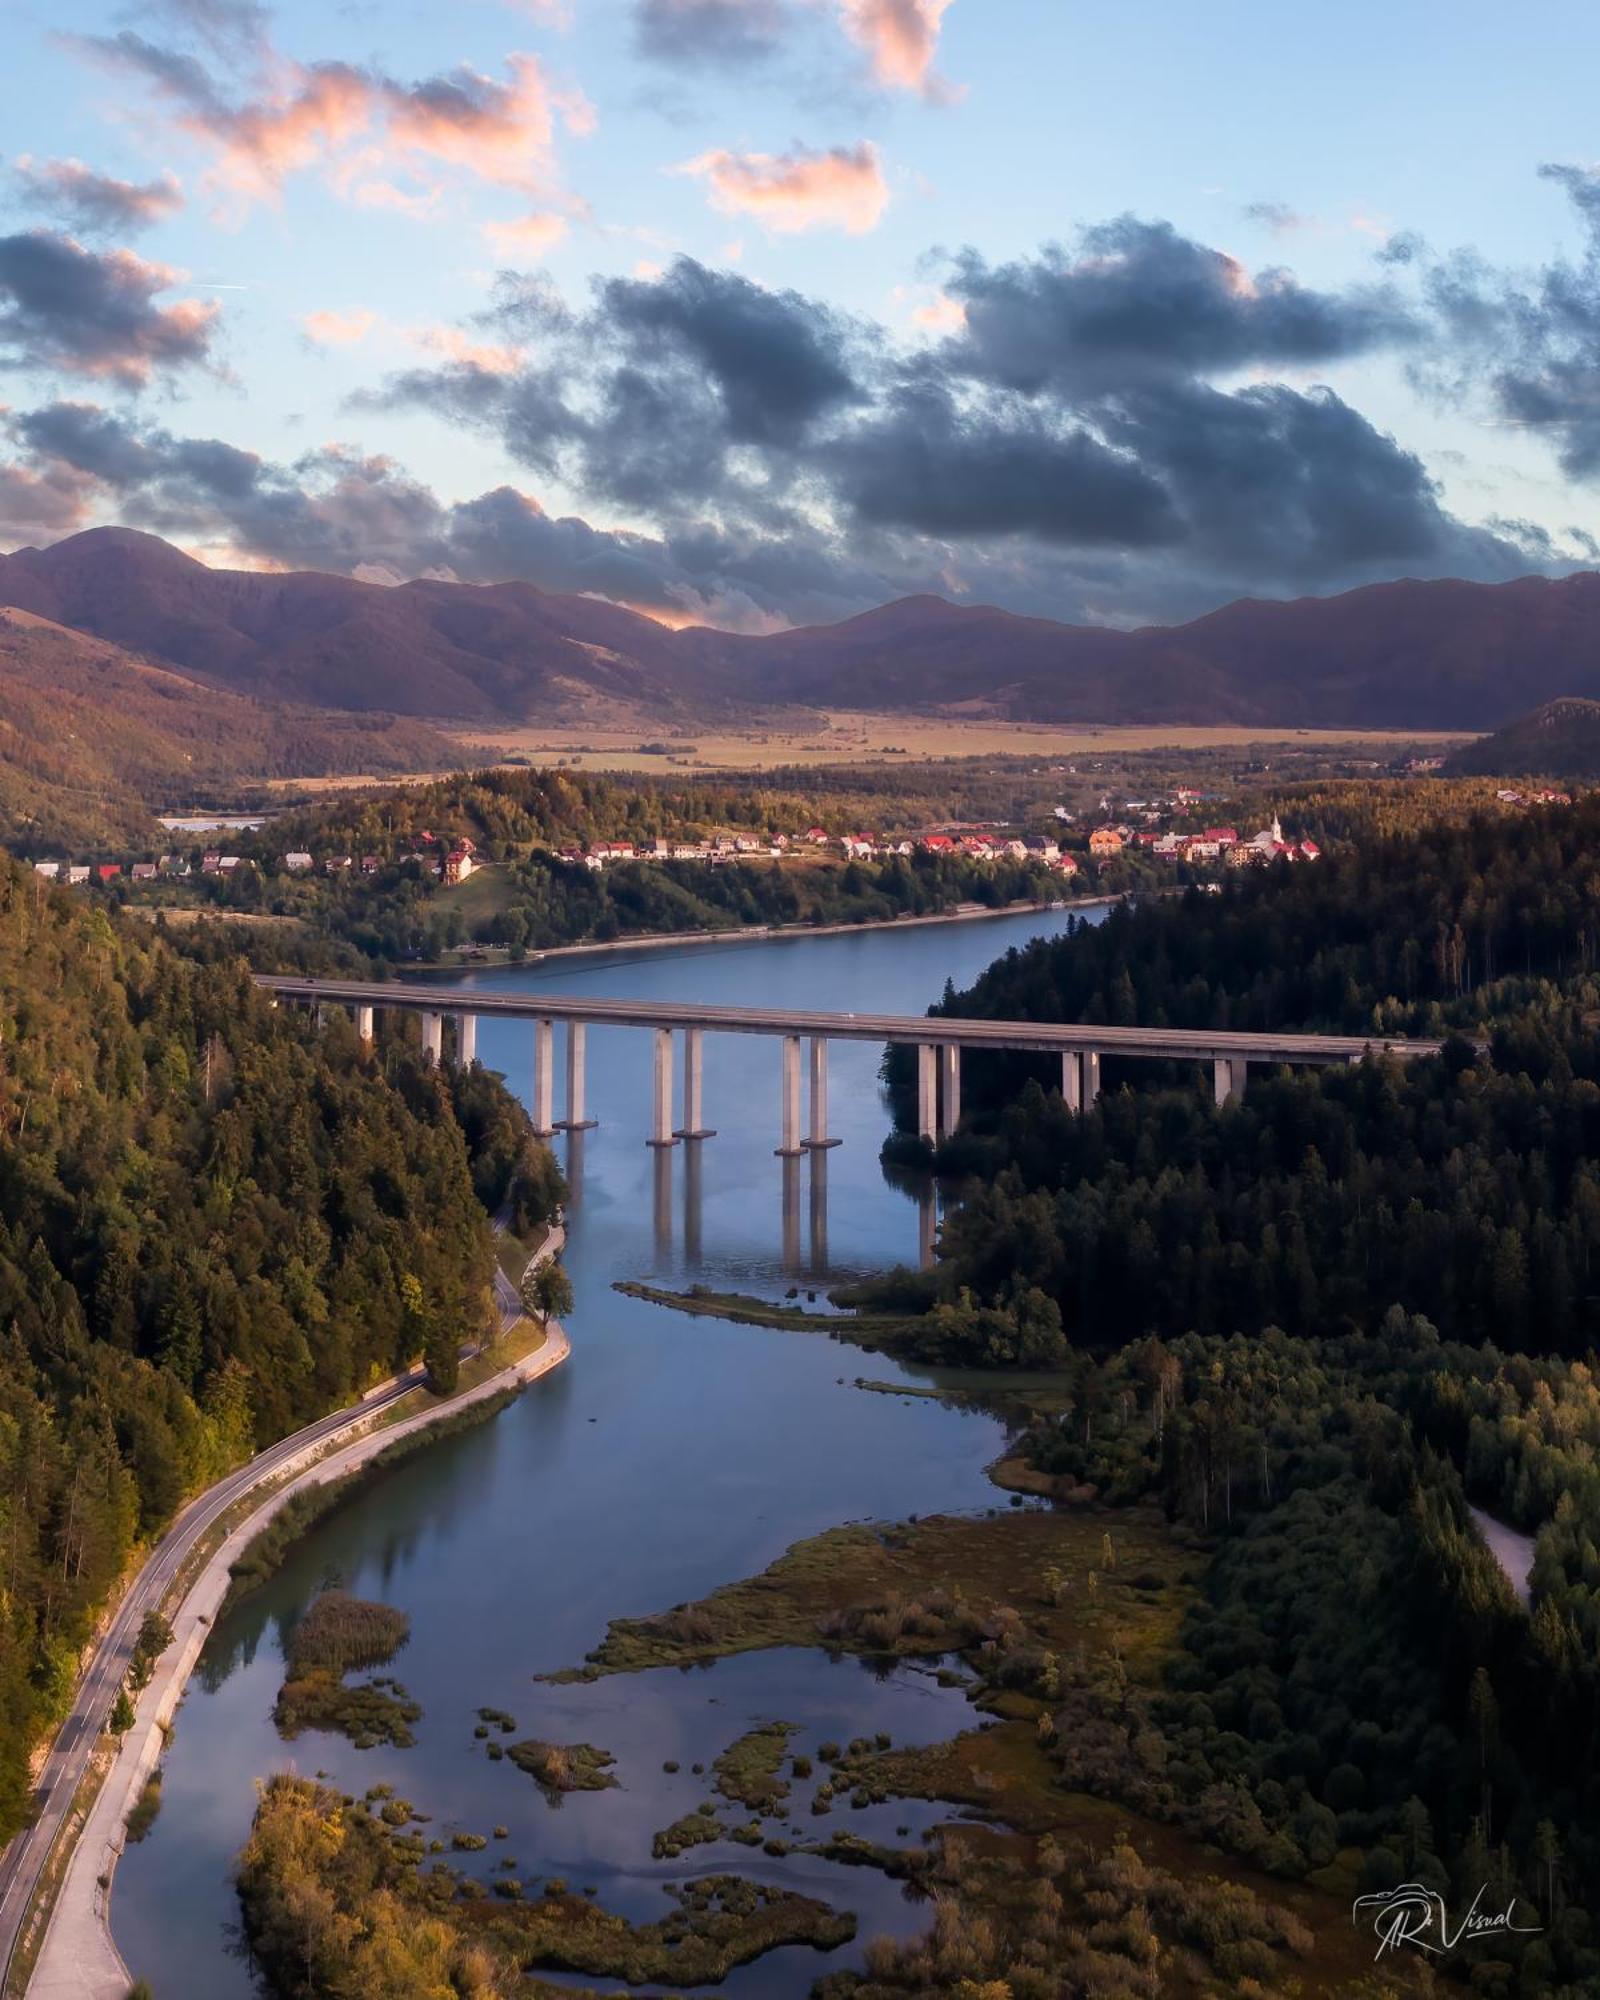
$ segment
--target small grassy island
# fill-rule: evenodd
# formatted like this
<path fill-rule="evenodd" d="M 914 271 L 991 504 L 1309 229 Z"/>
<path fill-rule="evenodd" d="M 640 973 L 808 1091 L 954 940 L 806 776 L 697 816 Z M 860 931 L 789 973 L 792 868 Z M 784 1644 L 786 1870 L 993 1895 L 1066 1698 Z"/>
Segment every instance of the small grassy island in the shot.
<path fill-rule="evenodd" d="M 351 1686 L 349 1674 L 386 1664 L 409 1638 L 410 1618 L 393 1607 L 356 1598 L 336 1589 L 319 1594 L 293 1631 L 285 1681 L 275 1706 L 274 1719 L 281 1734 L 291 1739 L 309 1728 L 345 1733 L 361 1749 L 383 1742 L 407 1748 L 415 1741 L 411 1728 L 423 1712 L 398 1681 L 377 1677 Z"/>
<path fill-rule="evenodd" d="M 561 1796 L 576 1791 L 597 1791 L 615 1787 L 618 1782 L 611 1770 L 616 1760 L 611 1754 L 586 1743 L 564 1745 L 530 1739 L 507 1745 L 504 1754 L 521 1769 L 530 1775 L 552 1801 L 558 1801 Z"/>

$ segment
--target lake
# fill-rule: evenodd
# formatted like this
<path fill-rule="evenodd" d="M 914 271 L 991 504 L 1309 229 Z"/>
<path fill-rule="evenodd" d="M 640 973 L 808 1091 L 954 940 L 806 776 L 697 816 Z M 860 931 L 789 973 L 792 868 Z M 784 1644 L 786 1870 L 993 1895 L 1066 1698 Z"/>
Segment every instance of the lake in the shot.
<path fill-rule="evenodd" d="M 118 1866 L 112 1926 L 128 1965 L 160 1995 L 250 1996 L 259 1989 L 239 1947 L 230 1862 L 249 1832 L 256 1779 L 279 1768 L 321 1773 L 355 1794 L 384 1781 L 433 1817 L 425 1834 L 509 1829 L 471 1862 L 484 1877 L 509 1854 L 523 1883 L 558 1875 L 636 1921 L 666 1914 L 662 1884 L 715 1870 L 765 1877 L 860 1913 L 858 1943 L 833 1954 L 777 1951 L 726 1981 L 729 1995 L 801 1995 L 822 1970 L 855 1962 L 870 1935 L 920 1931 L 929 1914 L 878 1872 L 720 1844 L 654 1863 L 649 1837 L 708 1795 L 693 1773 L 753 1723 L 782 1719 L 802 1726 L 793 1748 L 885 1730 L 900 1744 L 944 1739 L 971 1720 L 962 1695 L 919 1668 L 878 1678 L 855 1662 L 797 1650 L 557 1688 L 533 1677 L 581 1661 L 613 1617 L 661 1610 L 763 1567 L 796 1540 L 843 1521 L 992 1506 L 998 1497 L 983 1472 L 1004 1441 L 994 1417 L 856 1389 L 856 1376 L 914 1379 L 894 1362 L 817 1336 L 690 1318 L 617 1295 L 617 1278 L 783 1296 L 919 1257 L 919 1203 L 884 1180 L 877 1156 L 887 1128 L 875 1048 L 841 1042 L 831 1048 L 830 1117 L 840 1148 L 801 1162 L 779 1161 L 779 1041 L 707 1034 L 704 1083 L 709 1142 L 657 1153 L 646 1147 L 652 1036 L 639 1030 L 589 1029 L 588 1100 L 600 1129 L 556 1141 L 573 1188 L 566 1259 L 576 1290 L 571 1361 L 491 1421 L 383 1472 L 302 1541 L 274 1580 L 218 1625 L 178 1715 L 158 1821 Z M 469 973 L 456 983 L 516 990 L 915 1014 L 1012 945 L 1066 928 L 1065 911 L 966 923 L 615 955 Z M 425 1709 L 414 1748 L 359 1751 L 337 1735 L 279 1739 L 270 1715 L 283 1676 L 284 1634 L 329 1581 L 408 1612 L 413 1635 L 391 1668 Z M 569 1795 L 556 1810 L 510 1761 L 491 1762 L 473 1733 L 480 1705 L 510 1712 L 521 1736 L 593 1743 L 617 1755 L 618 1789 Z M 478 1058 L 530 1095 L 532 1023 L 480 1021 Z M 894 1802 L 847 1815 L 847 1830 L 885 1840 L 950 1814 Z M 840 1822 L 802 1820 L 805 1838 Z"/>

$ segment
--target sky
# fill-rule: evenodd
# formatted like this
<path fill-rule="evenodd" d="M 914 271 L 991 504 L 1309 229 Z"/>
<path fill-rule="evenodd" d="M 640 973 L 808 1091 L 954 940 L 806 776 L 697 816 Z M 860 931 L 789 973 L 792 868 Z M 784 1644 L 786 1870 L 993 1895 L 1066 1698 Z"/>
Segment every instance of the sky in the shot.
<path fill-rule="evenodd" d="M 0 550 L 112 523 L 154 531 L 216 565 L 334 570 L 390 583 L 425 574 L 593 593 L 665 619 L 758 631 L 848 616 L 913 591 L 1119 626 L 1192 617 L 1238 596 L 1325 593 L 1402 575 L 1500 578 L 1594 564 L 1600 535 L 1600 9 L 1547 0 L 1538 37 L 1515 34 L 1486 0 L 1080 4 L 1080 0 L 286 0 L 6 0 L 0 122 Z"/>

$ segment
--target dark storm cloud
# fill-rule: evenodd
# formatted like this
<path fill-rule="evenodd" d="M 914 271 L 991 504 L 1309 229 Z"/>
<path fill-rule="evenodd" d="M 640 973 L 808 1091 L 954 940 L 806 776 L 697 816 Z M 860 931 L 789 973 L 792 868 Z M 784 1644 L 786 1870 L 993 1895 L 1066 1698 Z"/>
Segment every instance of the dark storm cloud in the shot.
<path fill-rule="evenodd" d="M 162 307 L 155 298 L 179 282 L 178 274 L 121 250 L 97 254 L 68 237 L 44 229 L 0 237 L 0 365 L 55 369 L 113 380 L 124 386 L 141 386 L 155 373 L 193 366 L 207 359 L 217 310 L 214 304 L 186 300 Z"/>
<path fill-rule="evenodd" d="M 805 466 L 808 441 L 869 396 L 854 360 L 862 331 L 841 315 L 794 292 L 769 292 L 739 276 L 681 258 L 660 279 L 603 281 L 588 314 L 575 317 L 557 309 L 543 285 L 505 289 L 474 325 L 530 348 L 526 365 L 511 375 L 466 362 L 408 371 L 356 400 L 356 407 L 424 407 L 497 435 L 517 463 L 546 474 L 566 469 L 588 494 L 634 508 L 679 512 L 709 501 L 732 501 L 769 522 L 782 490 Z"/>
<path fill-rule="evenodd" d="M 328 447 L 282 467 L 218 439 L 184 438 L 86 403 L 56 403 L 12 419 L 10 430 L 35 474 L 58 464 L 95 481 L 116 501 L 118 517 L 128 524 L 183 538 L 226 539 L 254 557 L 295 566 L 352 569 L 369 562 L 396 563 L 413 572 L 443 560 L 443 511 L 434 496 L 387 460 Z"/>
<path fill-rule="evenodd" d="M 11 432 L 37 460 L 60 460 L 120 492 L 132 489 L 151 476 L 156 468 L 155 457 L 131 425 L 95 404 L 59 401 L 14 418 Z"/>
<path fill-rule="evenodd" d="M 379 412 L 411 408 L 425 409 L 453 423 L 478 429 L 500 438 L 517 463 L 548 474 L 556 471 L 567 449 L 589 435 L 590 425 L 565 401 L 565 378 L 560 371 L 529 366 L 512 375 L 469 360 L 402 371 L 391 377 L 377 390 L 356 392 L 347 405 L 355 412 Z"/>
<path fill-rule="evenodd" d="M 75 159 L 36 161 L 24 156 L 15 163 L 14 174 L 20 196 L 31 206 L 46 211 L 85 233 L 105 232 L 123 234 L 146 229 L 183 207 L 183 194 L 177 179 L 169 173 L 147 182 L 131 182 L 97 172 Z"/>
<path fill-rule="evenodd" d="M 663 277 L 651 281 L 614 279 L 601 286 L 598 313 L 608 329 L 636 361 L 651 363 L 672 360 L 686 362 L 717 390 L 729 439 L 759 445 L 791 446 L 819 418 L 861 398 L 846 359 L 850 331 L 841 316 L 793 291 L 770 292 L 733 273 L 711 271 L 691 258 L 680 257 Z"/>
<path fill-rule="evenodd" d="M 1169 224 L 1122 217 L 1084 232 L 1072 257 L 1053 249 L 1036 258 L 992 267 L 972 251 L 959 258 L 946 288 L 966 309 L 967 328 L 950 343 L 951 366 L 1022 392 L 1092 393 L 1142 379 L 1227 372 L 1258 364 L 1301 366 L 1327 363 L 1413 340 L 1419 329 L 1403 303 L 1381 287 L 1336 294 L 1307 290 L 1284 271 L 1247 272 L 1235 259 L 1182 236 Z"/>
<path fill-rule="evenodd" d="M 1047 543 L 1151 547 L 1173 542 L 1180 526 L 1166 491 L 1134 458 L 1121 456 L 1077 424 L 1044 421 L 1025 408 L 962 410 L 942 384 L 926 381 L 896 390 L 879 418 L 851 429 L 827 457 L 839 497 L 862 519 L 947 537 L 1032 535 Z"/>
<path fill-rule="evenodd" d="M 1181 540 L 1191 558 L 1247 583 L 1324 587 L 1384 572 L 1439 572 L 1457 566 L 1472 574 L 1510 574 L 1527 565 L 1521 551 L 1493 536 L 1465 529 L 1444 509 L 1435 483 L 1422 463 L 1328 389 L 1303 392 L 1282 384 L 1255 385 L 1226 393 L 1204 383 L 1184 382 L 1146 387 L 1107 404 L 1100 413 L 1105 433 L 1163 486 L 1184 524 Z"/>
<path fill-rule="evenodd" d="M 792 24 L 792 9 L 782 0 L 634 0 L 633 21 L 636 49 L 647 60 L 693 70 L 708 66 L 746 66 L 769 58 L 783 42 Z"/>

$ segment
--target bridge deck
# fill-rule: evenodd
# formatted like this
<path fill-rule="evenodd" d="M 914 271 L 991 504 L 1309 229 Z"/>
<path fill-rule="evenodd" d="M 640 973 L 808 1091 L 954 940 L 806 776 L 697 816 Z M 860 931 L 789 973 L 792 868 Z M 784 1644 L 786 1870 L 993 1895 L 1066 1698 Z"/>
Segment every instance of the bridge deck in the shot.
<path fill-rule="evenodd" d="M 1228 1057 L 1261 1063 L 1323 1064 L 1355 1061 L 1371 1051 L 1407 1058 L 1437 1054 L 1443 1044 L 1438 1039 L 1373 1037 L 1289 1032 L 1246 1032 L 988 1020 L 739 1007 L 712 1002 L 621 1001 L 543 993 L 506 993 L 481 988 L 261 975 L 256 983 L 284 998 L 494 1018 L 579 1021 L 586 1024 L 819 1037 L 824 1039 L 1053 1053 L 1081 1051 L 1205 1061 Z"/>

